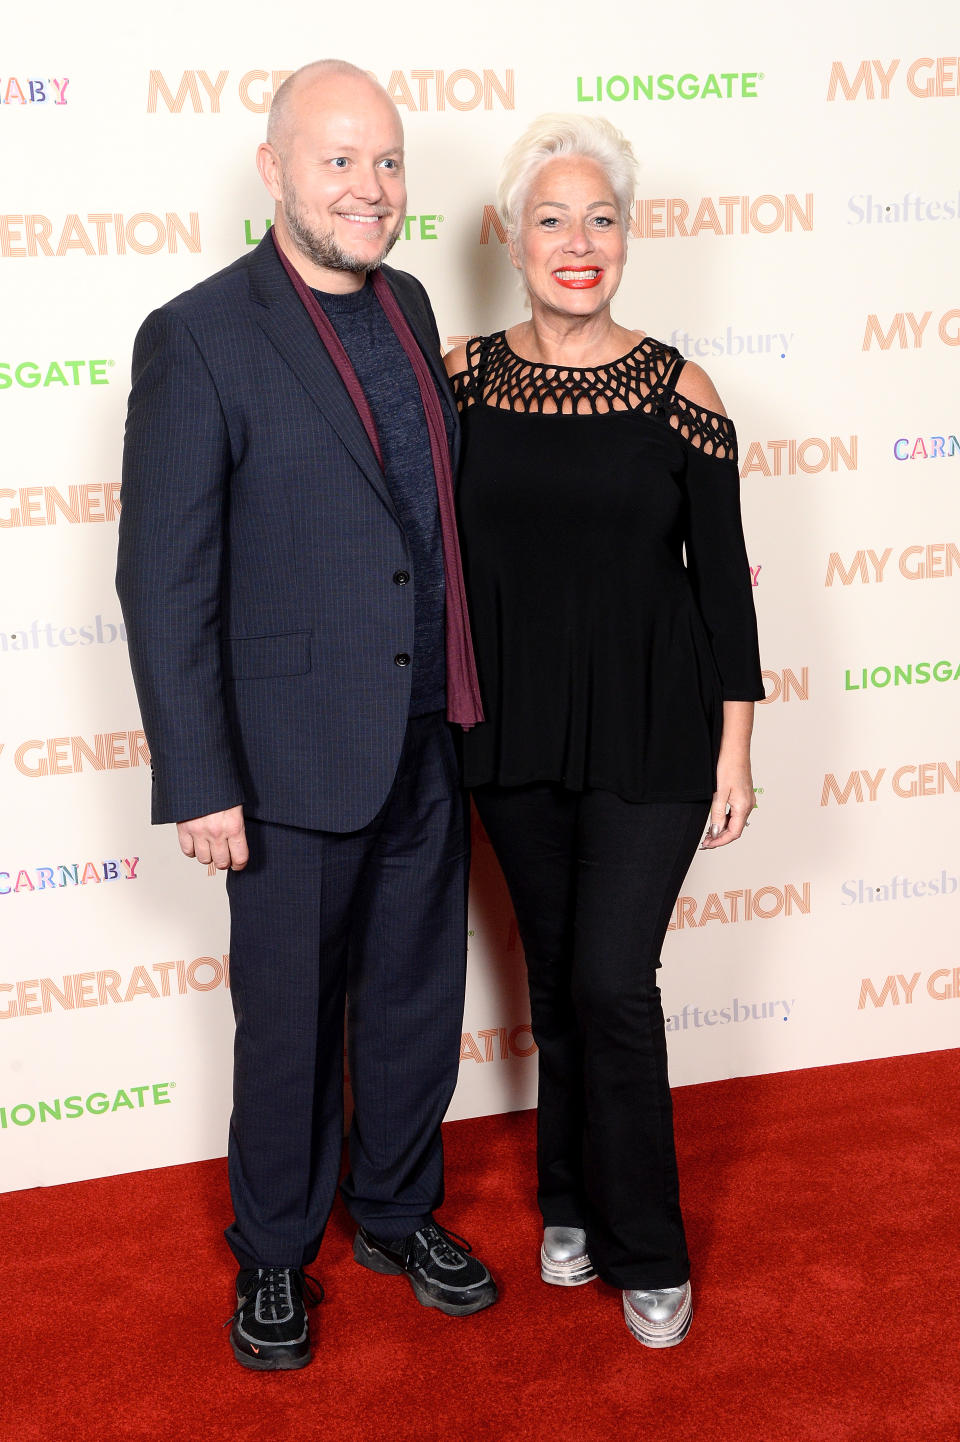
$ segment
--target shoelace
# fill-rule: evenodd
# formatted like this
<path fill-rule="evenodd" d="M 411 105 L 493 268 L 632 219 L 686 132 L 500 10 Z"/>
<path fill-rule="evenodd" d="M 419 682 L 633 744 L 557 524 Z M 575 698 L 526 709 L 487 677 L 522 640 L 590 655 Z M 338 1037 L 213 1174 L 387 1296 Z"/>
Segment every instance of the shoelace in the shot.
<path fill-rule="evenodd" d="M 431 1251 L 435 1239 L 438 1251 L 438 1261 L 449 1264 L 456 1264 L 460 1259 L 458 1253 L 472 1254 L 472 1247 L 466 1240 L 434 1220 L 419 1230 L 428 1250 Z"/>
<path fill-rule="evenodd" d="M 222 1326 L 226 1327 L 239 1319 L 244 1308 L 256 1302 L 261 1293 L 266 1292 L 265 1304 L 276 1312 L 278 1300 L 285 1306 L 290 1295 L 290 1290 L 293 1285 L 306 1305 L 313 1308 L 324 1300 L 324 1289 L 319 1281 L 303 1270 L 292 1268 L 269 1267 L 261 1269 L 254 1285 L 242 1298 L 235 1312 Z"/>

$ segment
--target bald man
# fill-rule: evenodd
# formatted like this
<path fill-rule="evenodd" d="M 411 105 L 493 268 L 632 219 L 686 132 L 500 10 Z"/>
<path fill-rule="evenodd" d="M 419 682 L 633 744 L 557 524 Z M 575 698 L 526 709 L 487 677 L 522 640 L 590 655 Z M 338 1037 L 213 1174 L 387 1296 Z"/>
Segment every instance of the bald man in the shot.
<path fill-rule="evenodd" d="M 343 1198 L 358 1226 L 353 1256 L 372 1272 L 407 1277 L 419 1302 L 456 1317 L 491 1305 L 498 1293 L 486 1267 L 433 1217 L 443 1198 L 440 1125 L 456 1083 L 465 978 L 467 826 L 449 721 L 470 726 L 480 715 L 452 516 L 451 461 L 459 437 L 430 302 L 416 279 L 382 264 L 403 227 L 406 201 L 402 126 L 393 102 L 366 73 L 342 61 L 322 61 L 299 70 L 278 89 L 256 163 L 275 204 L 274 226 L 255 251 L 150 315 L 136 338 L 125 444 L 117 582 L 153 770 L 152 821 L 176 824 L 183 853 L 226 870 L 231 916 L 231 992 L 236 1020 L 234 1097 L 227 1156 L 235 1217 L 226 1235 L 239 1267 L 231 1341 L 238 1363 L 257 1370 L 299 1369 L 311 1358 L 307 1308 L 322 1292 L 304 1270 L 316 1257 L 335 1193 L 342 1151 L 344 1009 L 349 996 L 348 1047 L 354 1109 Z"/>

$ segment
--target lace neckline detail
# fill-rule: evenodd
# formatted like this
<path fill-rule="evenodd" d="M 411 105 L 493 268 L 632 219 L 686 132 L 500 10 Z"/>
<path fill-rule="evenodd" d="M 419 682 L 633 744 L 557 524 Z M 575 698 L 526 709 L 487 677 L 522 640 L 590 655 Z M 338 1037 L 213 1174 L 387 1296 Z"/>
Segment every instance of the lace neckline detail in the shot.
<path fill-rule="evenodd" d="M 630 352 L 606 364 L 585 368 L 554 365 L 524 360 L 508 345 L 504 331 L 470 340 L 466 348 L 466 369 L 450 380 L 461 412 L 477 405 L 523 415 L 585 417 L 637 411 L 669 427 L 685 441 L 717 459 L 736 459 L 736 435 L 731 420 L 677 395 L 675 385 L 685 362 L 676 349 L 645 335 Z"/>

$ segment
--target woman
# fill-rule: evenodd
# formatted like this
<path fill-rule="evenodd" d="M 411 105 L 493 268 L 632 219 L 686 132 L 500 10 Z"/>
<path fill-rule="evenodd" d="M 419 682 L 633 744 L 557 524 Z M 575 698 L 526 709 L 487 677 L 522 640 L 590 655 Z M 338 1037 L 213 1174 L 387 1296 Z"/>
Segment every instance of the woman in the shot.
<path fill-rule="evenodd" d="M 530 319 L 451 352 L 446 362 L 462 414 L 465 447 L 458 500 L 466 582 L 487 720 L 464 737 L 465 779 L 508 882 L 526 954 L 534 1035 L 539 1048 L 538 1199 L 544 1223 L 540 1273 L 546 1282 L 572 1287 L 599 1276 L 620 1290 L 630 1333 L 650 1347 L 675 1346 L 691 1325 L 689 1266 L 679 1202 L 663 1017 L 655 975 L 669 916 L 709 814 L 706 850 L 738 839 L 754 803 L 749 758 L 753 702 L 763 697 L 748 566 L 740 524 L 735 432 L 707 375 L 669 346 L 614 322 L 610 309 L 626 260 L 627 218 L 635 183 L 635 160 L 626 139 L 603 120 L 548 115 L 535 122 L 505 158 L 498 198 L 512 259 L 529 297 Z"/>

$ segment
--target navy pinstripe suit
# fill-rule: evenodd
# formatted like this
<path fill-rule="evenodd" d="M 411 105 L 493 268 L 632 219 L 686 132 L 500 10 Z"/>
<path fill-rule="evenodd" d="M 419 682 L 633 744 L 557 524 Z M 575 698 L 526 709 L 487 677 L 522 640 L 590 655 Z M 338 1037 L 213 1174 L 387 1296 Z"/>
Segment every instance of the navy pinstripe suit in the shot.
<path fill-rule="evenodd" d="M 465 969 L 466 833 L 451 738 L 441 716 L 408 718 L 412 668 L 393 659 L 414 649 L 414 564 L 385 481 L 353 405 L 268 237 L 254 251 L 149 316 L 137 336 L 125 444 L 117 583 L 129 637 L 131 661 L 153 765 L 153 821 L 188 820 L 242 804 L 251 854 L 247 869 L 227 875 L 231 907 L 231 988 L 238 1025 L 229 1163 L 236 1219 L 227 1236 L 241 1265 L 303 1265 L 315 1255 L 332 1201 L 340 1155 L 344 993 L 349 992 L 355 1119 L 346 1194 L 355 1217 L 387 1240 L 410 1233 L 442 1199 L 439 1125 L 456 1081 Z M 454 414 L 429 301 L 414 277 L 383 270 L 432 369 L 444 406 Z M 424 456 L 424 485 L 434 486 L 430 456 Z"/>

